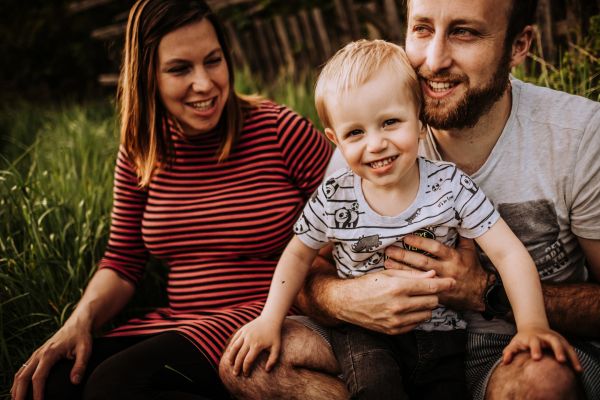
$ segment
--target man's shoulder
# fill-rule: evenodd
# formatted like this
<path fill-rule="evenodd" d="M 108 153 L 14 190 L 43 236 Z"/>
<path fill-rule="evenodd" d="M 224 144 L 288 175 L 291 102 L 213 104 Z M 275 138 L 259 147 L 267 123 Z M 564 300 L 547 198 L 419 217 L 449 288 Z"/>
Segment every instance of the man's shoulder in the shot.
<path fill-rule="evenodd" d="M 600 126 L 600 103 L 583 97 L 521 81 L 517 79 L 512 79 L 511 82 L 514 88 L 518 93 L 518 103 L 517 118 L 523 123 L 529 122 L 538 124 L 549 125 L 560 128 L 580 130 L 584 130 L 592 120 Z"/>

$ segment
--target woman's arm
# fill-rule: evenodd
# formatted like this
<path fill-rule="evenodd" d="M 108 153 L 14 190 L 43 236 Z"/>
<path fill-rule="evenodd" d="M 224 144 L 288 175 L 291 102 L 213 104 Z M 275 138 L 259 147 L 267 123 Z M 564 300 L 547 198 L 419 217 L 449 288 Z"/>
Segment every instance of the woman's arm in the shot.
<path fill-rule="evenodd" d="M 15 400 L 23 400 L 32 382 L 34 399 L 42 399 L 46 379 L 51 369 L 56 362 L 64 358 L 73 358 L 75 362 L 70 374 L 71 381 L 75 384 L 79 383 L 84 373 L 91 352 L 92 332 L 100 327 L 120 311 L 130 299 L 135 289 L 132 283 L 122 278 L 115 272 L 109 269 L 101 269 L 94 274 L 76 308 L 66 322 L 55 334 L 36 350 L 20 370 L 16 373 L 11 391 Z"/>

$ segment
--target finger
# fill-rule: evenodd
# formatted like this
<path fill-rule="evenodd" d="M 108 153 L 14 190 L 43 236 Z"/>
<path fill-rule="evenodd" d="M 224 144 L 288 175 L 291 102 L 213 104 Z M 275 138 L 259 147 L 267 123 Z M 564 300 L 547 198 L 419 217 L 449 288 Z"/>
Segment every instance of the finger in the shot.
<path fill-rule="evenodd" d="M 426 252 L 438 258 L 443 259 L 449 258 L 454 250 L 451 248 L 434 239 L 427 238 L 416 235 L 407 235 L 402 239 L 407 245 L 411 246 Z"/>
<path fill-rule="evenodd" d="M 457 243 L 456 248 L 470 250 L 475 251 L 476 249 L 475 243 L 473 239 L 469 239 L 461 236 L 460 235 Z"/>
<path fill-rule="evenodd" d="M 11 388 L 12 398 L 16 400 L 24 400 L 31 383 L 31 378 L 37 367 L 39 361 L 35 354 L 19 369 L 15 375 L 15 379 Z"/>
<path fill-rule="evenodd" d="M 271 371 L 278 359 L 280 350 L 280 345 L 281 344 L 277 343 L 271 347 L 268 359 L 265 368 L 267 372 Z"/>
<path fill-rule="evenodd" d="M 412 281 L 406 283 L 406 293 L 409 295 L 420 295 L 435 294 L 446 291 L 452 289 L 456 285 L 456 281 L 451 278 L 431 278 L 429 279 L 421 279 Z"/>
<path fill-rule="evenodd" d="M 552 350 L 555 356 L 556 360 L 562 363 L 566 362 L 567 358 L 562 344 L 559 338 L 553 336 L 549 336 L 545 341 L 545 342 Z"/>
<path fill-rule="evenodd" d="M 435 260 L 423 254 L 404 249 L 394 246 L 390 246 L 386 249 L 385 253 L 388 257 L 400 264 L 409 265 L 420 270 L 428 270 L 435 269 Z"/>
<path fill-rule="evenodd" d="M 532 337 L 529 341 L 529 345 L 531 357 L 534 360 L 540 360 L 542 357 L 542 353 L 541 344 L 539 338 L 535 337 Z"/>
<path fill-rule="evenodd" d="M 563 340 L 560 341 L 563 342 L 563 347 L 566 351 L 569 360 L 573 368 L 578 372 L 582 372 L 583 368 L 577 355 L 574 349 L 567 341 L 563 339 Z"/>
<path fill-rule="evenodd" d="M 261 350 L 258 346 L 253 346 L 247 354 L 244 360 L 243 365 L 243 372 L 244 376 L 248 377 L 250 375 L 250 371 L 253 363 L 259 354 L 260 354 Z"/>
<path fill-rule="evenodd" d="M 52 366 L 58 361 L 59 357 L 53 352 L 46 351 L 42 356 L 32 376 L 32 380 L 33 396 L 34 400 L 42 400 L 44 391 L 45 385 L 46 380 Z"/>
<path fill-rule="evenodd" d="M 503 353 L 502 364 L 507 365 L 511 363 L 514 357 L 514 355 L 519 351 L 511 344 L 509 344 L 503 351 Z"/>
<path fill-rule="evenodd" d="M 236 357 L 240 350 L 243 344 L 243 339 L 238 336 L 238 337 L 234 339 L 231 343 L 229 348 L 228 359 L 230 365 L 234 365 Z"/>
<path fill-rule="evenodd" d="M 383 329 L 374 329 L 389 335 L 395 335 L 409 332 L 424 322 L 430 320 L 432 315 L 432 311 L 419 311 L 415 312 L 408 312 L 399 315 L 391 321 L 391 326 L 386 325 Z"/>
<path fill-rule="evenodd" d="M 243 363 L 249 350 L 249 346 L 245 343 L 244 343 L 237 354 L 235 358 L 234 369 L 234 375 L 238 376 L 240 373 L 242 369 Z"/>
<path fill-rule="evenodd" d="M 78 385 L 81 381 L 84 375 L 85 371 L 89 358 L 91 354 L 91 345 L 87 340 L 77 345 L 75 356 L 75 362 L 70 374 L 71 381 L 74 385 Z"/>

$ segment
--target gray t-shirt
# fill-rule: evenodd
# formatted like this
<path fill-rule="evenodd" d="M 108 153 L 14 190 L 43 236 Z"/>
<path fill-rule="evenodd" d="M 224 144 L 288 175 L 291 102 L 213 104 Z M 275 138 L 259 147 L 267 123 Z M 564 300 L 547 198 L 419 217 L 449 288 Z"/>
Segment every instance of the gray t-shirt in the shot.
<path fill-rule="evenodd" d="M 311 197 L 294 227 L 294 231 L 301 241 L 312 248 L 318 249 L 331 242 L 335 243 L 333 253 L 339 277 L 351 278 L 384 269 L 384 249 L 393 244 L 403 246 L 403 237 L 409 234 L 416 234 L 435 239 L 453 247 L 459 233 L 463 237 L 476 238 L 486 232 L 498 219 L 499 215 L 491 203 L 472 180 L 452 163 L 431 161 L 419 158 L 419 189 L 416 198 L 409 207 L 397 216 L 382 216 L 372 209 L 365 199 L 361 186 L 361 178 L 346 167 L 330 175 Z M 453 311 L 441 307 L 434 310 L 432 319 L 418 327 L 424 330 L 438 330 L 465 329 L 465 322 Z"/>
<path fill-rule="evenodd" d="M 512 109 L 502 134 L 484 165 L 471 177 L 485 192 L 494 203 L 503 218 L 527 248 L 535 262 L 542 280 L 546 282 L 583 282 L 588 280 L 588 272 L 584 265 L 584 256 L 578 244 L 576 236 L 600 240 L 600 104 L 580 97 L 528 84 L 512 78 Z M 471 330 L 500 333 L 514 333 L 514 326 L 502 320 L 485 321 L 479 313 L 464 313 Z M 421 144 L 420 154 L 432 159 L 441 159 L 432 136 L 430 132 Z M 484 264 L 490 262 L 483 257 Z"/>

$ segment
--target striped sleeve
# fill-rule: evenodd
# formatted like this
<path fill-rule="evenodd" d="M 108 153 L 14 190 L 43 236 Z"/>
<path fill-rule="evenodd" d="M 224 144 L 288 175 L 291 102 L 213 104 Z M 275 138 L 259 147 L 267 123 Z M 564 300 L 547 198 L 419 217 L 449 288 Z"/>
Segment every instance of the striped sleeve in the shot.
<path fill-rule="evenodd" d="M 119 151 L 115 170 L 113 196 L 113 207 L 111 215 L 111 224 L 109 240 L 105 253 L 99 264 L 99 268 L 109 268 L 115 271 L 122 277 L 134 283 L 138 282 L 142 276 L 148 257 L 148 252 L 143 243 L 141 230 L 142 220 L 147 198 L 147 191 L 139 188 L 137 184 L 138 180 L 132 164 L 128 160 L 122 147 Z"/>
<path fill-rule="evenodd" d="M 279 113 L 277 121 L 277 135 L 282 151 L 282 156 L 290 177 L 296 187 L 300 189 L 306 200 L 313 193 L 321 182 L 333 150 L 326 138 L 306 119 L 286 107 L 281 107 Z"/>
<path fill-rule="evenodd" d="M 481 236 L 495 224 L 500 216 L 492 203 L 483 192 L 471 179 L 468 175 L 455 167 L 455 172 L 452 179 L 455 190 L 455 210 L 460 220 L 460 225 L 457 230 L 461 236 L 472 239 Z"/>

